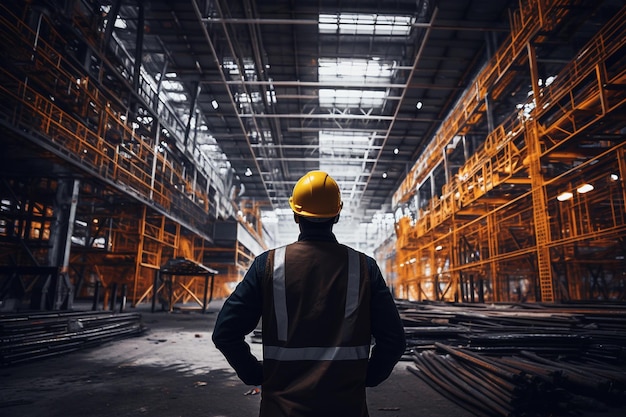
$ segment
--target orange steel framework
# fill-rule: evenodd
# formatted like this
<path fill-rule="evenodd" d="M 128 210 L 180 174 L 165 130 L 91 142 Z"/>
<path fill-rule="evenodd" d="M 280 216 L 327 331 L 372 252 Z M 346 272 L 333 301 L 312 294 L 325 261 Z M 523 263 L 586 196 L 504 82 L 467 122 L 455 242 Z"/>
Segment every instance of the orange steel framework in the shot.
<path fill-rule="evenodd" d="M 506 90 L 506 72 L 513 63 L 519 69 L 525 61 L 534 89 L 528 103 L 533 107 L 529 113 L 515 112 L 490 132 L 481 146 L 443 187 L 441 195 L 433 197 L 427 206 L 410 216 L 397 218 L 392 271 L 397 296 L 415 300 L 516 301 L 622 300 L 626 298 L 626 246 L 625 165 L 626 145 L 621 141 L 626 100 L 626 7 L 601 29 L 570 63 L 563 68 L 551 85 L 539 88 L 535 45 L 543 41 L 566 11 L 558 2 L 536 1 L 517 13 L 510 38 L 477 77 L 435 137 L 424 156 L 418 161 L 394 196 L 394 205 L 404 207 L 414 195 L 420 184 L 442 160 L 443 151 L 455 136 L 463 136 L 480 119 L 486 94 Z M 576 191 L 584 183 L 593 184 L 593 190 L 585 193 Z M 571 193 L 570 198 L 560 202 L 557 198 L 564 190 Z M 378 257 L 390 257 L 391 251 L 387 246 Z"/>
<path fill-rule="evenodd" d="M 128 287 L 133 304 L 149 300 L 154 291 L 153 284 L 154 272 L 170 259 L 180 257 L 202 264 L 213 258 L 213 253 L 228 253 L 208 266 L 218 270 L 213 295 L 219 298 L 229 293 L 229 281 L 239 279 L 253 257 L 238 241 L 221 248 L 213 244 L 212 227 L 221 212 L 234 209 L 221 207 L 221 180 L 215 170 L 186 167 L 162 139 L 160 127 L 174 136 L 184 130 L 167 107 L 158 104 L 158 95 L 144 82 L 140 83 L 139 99 L 160 111 L 157 127 L 151 133 L 126 121 L 124 107 L 113 92 L 104 90 L 98 82 L 86 76 L 62 56 L 65 40 L 49 25 L 45 31 L 34 31 L 18 17 L 3 9 L 0 15 L 0 33 L 3 39 L 3 47 L 22 68 L 22 73 L 0 67 L 0 116 L 6 129 L 2 140 L 11 135 L 16 140 L 35 144 L 33 154 L 67 167 L 80 186 L 77 222 L 72 229 L 84 229 L 74 236 L 68 267 L 64 272 L 71 284 L 65 289 L 71 297 L 92 296 L 96 283 L 107 289 L 121 284 Z M 50 250 L 50 233 L 60 207 L 54 204 L 54 195 L 59 183 L 57 178 L 38 178 L 26 188 L 24 179 L 8 178 L 3 180 L 0 263 L 12 271 L 3 276 L 2 289 L 11 287 L 16 279 L 24 294 L 29 295 L 47 276 L 32 271 L 46 263 Z M 191 279 L 179 301 L 200 300 L 204 286 Z M 253 237 L 262 242 L 261 227 L 246 225 Z M 106 291 L 104 302 L 105 307 L 111 294 Z"/>

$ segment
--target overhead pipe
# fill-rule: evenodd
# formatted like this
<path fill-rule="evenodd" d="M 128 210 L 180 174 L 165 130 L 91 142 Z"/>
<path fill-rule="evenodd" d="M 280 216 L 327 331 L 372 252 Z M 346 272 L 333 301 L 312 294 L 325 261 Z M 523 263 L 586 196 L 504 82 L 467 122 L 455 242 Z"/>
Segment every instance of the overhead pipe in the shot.
<path fill-rule="evenodd" d="M 407 77 L 407 81 L 405 87 L 409 85 L 416 71 L 418 65 L 421 61 L 427 42 L 431 34 L 432 28 L 432 23 L 435 21 L 438 14 L 438 7 L 435 7 L 428 25 L 427 26 L 414 60 L 413 65 Z M 403 88 L 400 99 L 395 109 L 393 117 L 391 120 L 382 142 L 381 148 L 376 155 L 377 160 L 382 157 L 383 150 L 391 134 L 393 128 L 400 112 L 401 106 L 408 88 Z M 370 182 L 371 176 L 370 176 L 367 181 L 361 197 L 365 194 Z M 371 174 L 375 172 L 377 166 L 377 162 L 375 162 L 370 170 Z"/>
<path fill-rule="evenodd" d="M 254 53 L 257 71 L 264 81 L 268 81 L 265 71 L 266 67 L 260 48 L 262 44 L 260 28 L 258 24 L 249 24 L 250 32 L 252 37 L 251 42 Z M 268 100 L 268 90 L 263 87 L 261 97 L 266 111 L 263 113 L 274 113 L 274 108 Z M 274 138 L 279 144 L 282 143 L 282 130 L 279 119 L 273 119 L 274 134 Z M 258 14 L 255 8 L 255 2 L 248 0 L 244 0 L 245 7 L 244 7 L 246 15 L 250 14 L 254 16 Z M 280 162 L 283 172 L 283 178 L 288 178 L 289 174 L 288 165 L 281 159 Z M 280 158 L 284 157 L 282 149 L 279 149 L 278 153 Z M 289 188 L 287 188 L 287 195 L 291 194 Z M 271 81 L 268 86 L 273 87 Z"/>
<path fill-rule="evenodd" d="M 203 33 L 205 39 L 209 47 L 219 73 L 221 81 L 225 84 L 227 80 L 225 75 L 214 44 L 208 31 L 205 23 L 203 23 L 203 17 L 197 2 L 197 0 L 193 0 L 191 3 Z M 251 146 L 250 139 L 246 133 L 247 129 L 239 112 L 236 112 L 237 116 L 237 120 L 240 126 L 242 132 L 244 132 L 246 142 L 251 155 L 252 155 L 252 163 L 256 169 L 260 174 L 262 171 L 258 161 L 254 158 L 255 154 Z M 237 110 L 237 105 L 230 90 L 228 90 L 228 95 L 232 108 Z M 261 178 L 261 183 L 267 195 L 270 195 L 267 185 L 263 178 Z"/>
<path fill-rule="evenodd" d="M 245 73 L 243 66 L 240 62 L 239 57 L 241 54 L 237 53 L 237 49 L 230 35 L 226 24 L 221 24 L 222 28 L 224 32 L 227 44 L 240 70 L 241 74 Z M 256 132 L 263 138 L 264 130 L 259 126 L 258 115 L 255 111 L 251 102 L 252 113 L 246 115 L 238 112 L 238 118 L 247 117 L 251 118 L 252 123 Z M 258 158 L 253 149 L 250 142 L 249 135 L 246 135 L 246 140 L 260 176 L 260 179 L 267 191 L 266 181 L 263 175 L 264 171 L 260 169 Z M 262 64 L 260 55 L 254 57 L 257 66 L 257 70 L 260 76 L 264 70 L 264 65 Z M 242 74 L 239 84 L 244 92 L 250 97 L 252 96 L 244 82 L 244 78 Z M 262 94 L 266 111 L 265 113 L 270 113 L 266 99 L 265 89 Z M 214 4 L 220 16 L 224 14 L 218 0 Z M 276 174 L 273 169 L 269 169 L 268 171 L 272 181 L 276 180 Z M 252 41 L 252 47 L 255 48 L 255 54 L 261 54 L 258 50 L 258 44 Z M 267 150 L 261 147 L 261 155 L 268 158 Z M 285 178 L 286 167 L 282 161 L 283 174 L 283 178 Z M 279 132 L 273 132 L 277 140 L 280 140 Z M 282 190 L 289 195 L 290 188 Z M 220 64 L 220 73 L 224 73 Z M 229 89 L 229 94 L 232 98 L 232 94 Z M 215 57 L 216 61 L 219 61 L 216 55 Z M 250 31 L 254 34 L 254 29 Z M 269 197 L 269 192 L 266 193 Z M 212 41 L 208 38 L 210 43 Z M 226 79 L 224 74 L 224 80 Z M 248 131 L 244 129 L 244 132 Z"/>
<path fill-rule="evenodd" d="M 365 89 L 370 88 L 379 89 L 383 88 L 394 89 L 399 89 L 406 88 L 407 84 L 390 83 L 386 82 L 373 82 L 366 84 L 358 82 L 316 81 L 284 80 L 273 81 L 257 80 L 243 80 L 239 81 L 226 81 L 226 85 L 243 85 L 293 87 L 309 87 L 313 88 L 330 87 L 352 88 Z M 417 84 L 408 84 L 410 88 L 418 89 L 420 88 L 438 90 L 446 90 L 461 91 L 460 87 L 447 86 L 443 85 Z M 200 82 L 205 85 L 222 85 L 220 81 L 202 80 Z M 386 99 L 401 100 L 402 96 L 393 96 L 391 97 L 386 97 Z M 407 68 L 409 71 L 411 68 Z"/>
<path fill-rule="evenodd" d="M 316 26 L 320 23 L 318 19 L 286 19 L 264 18 L 215 18 L 211 17 L 202 19 L 203 22 L 210 23 L 243 24 L 270 25 L 309 25 Z M 451 21 L 442 21 L 438 24 L 434 25 L 430 23 L 420 22 L 413 22 L 410 27 L 417 28 L 430 28 L 436 30 L 478 31 L 489 32 L 499 31 L 508 33 L 509 29 L 504 27 L 500 28 L 492 26 L 463 26 L 457 22 Z"/>

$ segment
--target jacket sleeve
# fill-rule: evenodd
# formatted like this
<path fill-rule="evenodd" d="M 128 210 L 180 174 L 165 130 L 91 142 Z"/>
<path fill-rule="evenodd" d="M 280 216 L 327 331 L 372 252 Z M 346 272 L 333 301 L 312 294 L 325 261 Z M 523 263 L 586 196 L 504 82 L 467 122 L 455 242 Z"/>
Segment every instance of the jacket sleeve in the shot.
<path fill-rule="evenodd" d="M 369 259 L 372 296 L 371 301 L 371 330 L 375 341 L 370 358 L 367 371 L 366 386 L 373 387 L 378 385 L 388 378 L 394 367 L 405 351 L 406 344 L 404 328 L 391 293 L 386 285 L 379 268 L 373 259 Z"/>
<path fill-rule="evenodd" d="M 249 344 L 245 340 L 245 336 L 253 331 L 259 322 L 262 312 L 262 304 L 261 285 L 267 256 L 262 255 L 256 258 L 241 282 L 237 286 L 233 293 L 228 297 L 218 315 L 212 338 L 215 345 L 222 353 L 244 383 L 250 385 L 261 385 L 263 376 L 262 369 L 262 363 L 251 353 Z"/>

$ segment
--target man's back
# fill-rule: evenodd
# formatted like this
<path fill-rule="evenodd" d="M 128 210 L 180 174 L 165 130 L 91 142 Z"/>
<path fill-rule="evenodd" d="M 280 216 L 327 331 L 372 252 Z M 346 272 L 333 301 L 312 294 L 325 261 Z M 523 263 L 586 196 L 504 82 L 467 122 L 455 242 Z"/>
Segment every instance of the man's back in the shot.
<path fill-rule="evenodd" d="M 289 203 L 301 232 L 297 242 L 259 255 L 224 305 L 217 319 L 212 339 L 245 384 L 262 385 L 261 416 L 274 417 L 363 417 L 368 416 L 364 388 L 378 385 L 388 377 L 405 350 L 404 329 L 391 294 L 374 259 L 338 243 L 332 231 L 333 226 L 339 219 L 343 205 L 339 188 L 335 180 L 323 171 L 310 171 L 296 183 Z M 263 364 L 252 354 L 245 338 L 257 325 L 262 315 L 263 319 Z M 376 343 L 371 346 L 372 336 Z"/>
<path fill-rule="evenodd" d="M 303 240 L 271 252 L 268 257 L 268 273 L 263 282 L 263 315 L 264 373 L 262 415 L 281 416 L 305 416 L 318 415 L 367 416 L 365 397 L 365 383 L 371 336 L 370 325 L 370 286 L 366 260 L 363 255 L 334 241 Z"/>

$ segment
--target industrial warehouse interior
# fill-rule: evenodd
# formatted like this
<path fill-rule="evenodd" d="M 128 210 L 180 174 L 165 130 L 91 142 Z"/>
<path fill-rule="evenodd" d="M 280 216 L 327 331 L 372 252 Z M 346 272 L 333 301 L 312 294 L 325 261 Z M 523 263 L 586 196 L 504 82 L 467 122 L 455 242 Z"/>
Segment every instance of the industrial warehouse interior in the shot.
<path fill-rule="evenodd" d="M 559 416 L 624 416 L 626 405 L 626 4 L 621 0 L 317 0 L 183 0 L 7 0 L 0 9 L 0 416 L 255 416 L 261 396 L 240 381 L 210 339 L 218 311 L 257 255 L 299 239 L 289 198 L 298 179 L 311 170 L 324 170 L 337 179 L 344 208 L 333 230 L 339 241 L 376 259 L 401 314 L 408 349 L 388 380 L 367 392 L 372 417 Z M 248 337 L 261 356 L 259 330 Z"/>

